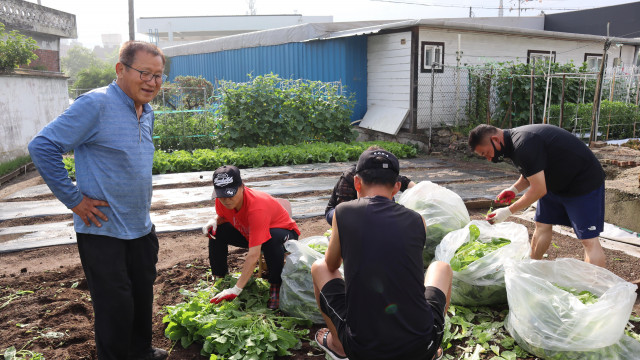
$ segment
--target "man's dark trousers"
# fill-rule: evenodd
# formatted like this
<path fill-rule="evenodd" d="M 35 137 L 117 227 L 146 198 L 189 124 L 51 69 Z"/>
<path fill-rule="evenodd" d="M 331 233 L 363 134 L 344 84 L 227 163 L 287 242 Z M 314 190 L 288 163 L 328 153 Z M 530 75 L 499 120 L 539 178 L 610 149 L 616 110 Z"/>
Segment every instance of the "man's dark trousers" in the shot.
<path fill-rule="evenodd" d="M 154 226 L 149 234 L 133 240 L 125 240 L 107 236 L 77 233 L 78 249 L 92 299 L 95 316 L 95 337 L 98 356 L 99 360 L 121 360 L 151 349 L 152 329 L 153 286 L 156 276 L 156 267 L 159 245 Z"/>

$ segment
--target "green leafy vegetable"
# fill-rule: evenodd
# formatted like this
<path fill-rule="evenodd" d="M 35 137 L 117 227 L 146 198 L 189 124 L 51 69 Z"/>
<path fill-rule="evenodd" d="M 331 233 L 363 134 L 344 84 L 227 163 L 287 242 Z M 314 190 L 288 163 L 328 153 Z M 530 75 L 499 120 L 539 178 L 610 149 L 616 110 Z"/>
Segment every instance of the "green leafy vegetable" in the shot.
<path fill-rule="evenodd" d="M 167 313 L 162 321 L 168 324 L 164 334 L 171 340 L 178 341 L 186 348 L 194 342 L 202 343 L 201 354 L 214 359 L 227 359 L 231 360 L 248 359 L 272 359 L 276 356 L 290 355 L 289 349 L 300 348 L 300 338 L 307 336 L 312 322 L 298 318 L 282 316 L 266 308 L 269 285 L 262 279 L 252 279 L 245 287 L 243 292 L 234 301 L 225 301 L 217 305 L 210 304 L 209 300 L 216 292 L 235 285 L 237 279 L 229 275 L 216 281 L 212 288 L 210 283 L 202 282 L 194 292 L 182 290 L 182 294 L 187 297 L 187 302 L 164 308 Z"/>
<path fill-rule="evenodd" d="M 312 249 L 324 255 L 328 247 L 328 246 L 320 244 L 309 244 L 308 246 Z"/>
<path fill-rule="evenodd" d="M 476 225 L 469 226 L 470 236 L 470 241 L 459 247 L 450 262 L 451 267 L 455 271 L 460 271 L 465 269 L 473 262 L 489 254 L 498 249 L 511 243 L 510 240 L 503 238 L 497 238 L 493 237 L 490 242 L 484 242 L 477 240 L 479 239 L 480 231 Z"/>
<path fill-rule="evenodd" d="M 595 303 L 598 301 L 599 297 L 590 292 L 586 290 L 580 291 L 575 288 L 569 287 L 564 287 L 554 283 L 553 285 L 560 289 L 570 293 L 578 298 L 583 304 L 587 305 Z"/>

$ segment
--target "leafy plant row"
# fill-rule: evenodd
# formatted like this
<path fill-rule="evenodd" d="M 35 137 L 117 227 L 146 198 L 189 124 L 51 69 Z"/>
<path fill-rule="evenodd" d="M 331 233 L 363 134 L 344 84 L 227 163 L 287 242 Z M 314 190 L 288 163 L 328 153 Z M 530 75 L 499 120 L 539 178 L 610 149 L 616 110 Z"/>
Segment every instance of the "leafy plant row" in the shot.
<path fill-rule="evenodd" d="M 168 153 L 161 151 L 156 151 L 154 155 L 153 174 L 161 174 L 171 172 L 185 172 L 213 170 L 223 165 L 233 165 L 243 168 L 290 165 L 300 164 L 338 162 L 357 160 L 361 153 L 371 145 L 378 145 L 393 153 L 399 158 L 414 157 L 417 152 L 416 148 L 410 145 L 388 142 L 376 141 L 378 142 L 358 142 L 347 144 L 339 142 L 331 143 L 318 143 L 294 145 L 266 146 L 260 146 L 252 148 L 244 147 L 233 150 L 227 148 L 209 149 L 200 149 L 190 152 L 181 150 Z"/>
<path fill-rule="evenodd" d="M 157 174 L 200 171 L 214 170 L 223 165 L 234 165 L 241 168 L 246 168 L 268 166 L 277 166 L 314 163 L 341 162 L 357 160 L 360 155 L 364 150 L 373 145 L 378 145 L 393 153 L 399 158 L 408 158 L 416 156 L 417 148 L 411 145 L 381 141 L 373 141 L 371 142 L 356 142 L 349 144 L 339 142 L 331 143 L 318 143 L 294 145 L 266 146 L 260 146 L 253 148 L 244 147 L 233 150 L 228 148 L 208 149 L 197 149 L 192 152 L 180 150 L 169 153 L 159 150 L 155 150 L 153 164 L 153 174 Z M 75 180 L 75 165 L 73 157 L 64 157 L 63 162 L 71 178 Z"/>

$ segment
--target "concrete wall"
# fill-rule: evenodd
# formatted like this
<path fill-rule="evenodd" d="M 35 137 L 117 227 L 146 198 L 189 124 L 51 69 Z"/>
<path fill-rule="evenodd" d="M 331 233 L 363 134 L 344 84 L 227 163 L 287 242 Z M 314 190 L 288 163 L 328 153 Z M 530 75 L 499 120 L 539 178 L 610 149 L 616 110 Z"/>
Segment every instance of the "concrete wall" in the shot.
<path fill-rule="evenodd" d="M 61 74 L 38 74 L 38 72 L 32 72 L 17 70 L 18 73 L 6 74 L 0 74 L 0 162 L 6 162 L 28 154 L 27 146 L 29 141 L 47 124 L 54 119 L 68 107 L 67 78 Z"/>

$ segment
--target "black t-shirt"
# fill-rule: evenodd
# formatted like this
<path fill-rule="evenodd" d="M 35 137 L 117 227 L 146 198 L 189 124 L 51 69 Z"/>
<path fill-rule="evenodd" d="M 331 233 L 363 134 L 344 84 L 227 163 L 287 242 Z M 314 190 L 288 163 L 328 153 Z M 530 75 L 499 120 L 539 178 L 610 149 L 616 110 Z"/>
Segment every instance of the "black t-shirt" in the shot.
<path fill-rule="evenodd" d="M 361 198 L 338 205 L 335 211 L 345 273 L 347 314 L 346 320 L 349 339 L 347 346 L 358 359 L 399 359 L 409 351 L 422 347 L 426 350 L 431 340 L 433 325 L 433 315 L 425 297 L 424 275 L 422 253 L 426 236 L 423 220 L 419 214 L 385 197 L 376 196 Z"/>
<path fill-rule="evenodd" d="M 518 170 L 526 178 L 544 170 L 547 190 L 559 195 L 568 196 L 577 196 L 586 194 L 596 189 L 604 183 L 605 175 L 603 168 L 591 150 L 586 145 L 570 132 L 552 125 L 535 124 L 504 130 L 505 156 L 511 159 Z"/>

